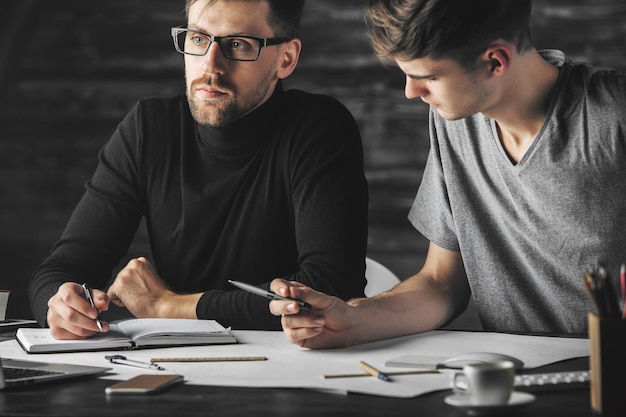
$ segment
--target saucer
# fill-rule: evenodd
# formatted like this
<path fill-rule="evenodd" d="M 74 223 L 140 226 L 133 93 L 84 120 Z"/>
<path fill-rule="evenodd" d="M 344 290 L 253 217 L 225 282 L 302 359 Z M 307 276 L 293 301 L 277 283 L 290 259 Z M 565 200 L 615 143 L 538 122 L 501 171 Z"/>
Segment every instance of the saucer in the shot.
<path fill-rule="evenodd" d="M 495 405 L 480 405 L 472 404 L 470 395 L 464 394 L 452 394 L 444 398 L 444 401 L 449 405 L 465 409 L 471 414 L 491 413 L 525 405 L 535 400 L 535 396 L 532 394 L 524 392 L 513 391 L 507 404 Z"/>

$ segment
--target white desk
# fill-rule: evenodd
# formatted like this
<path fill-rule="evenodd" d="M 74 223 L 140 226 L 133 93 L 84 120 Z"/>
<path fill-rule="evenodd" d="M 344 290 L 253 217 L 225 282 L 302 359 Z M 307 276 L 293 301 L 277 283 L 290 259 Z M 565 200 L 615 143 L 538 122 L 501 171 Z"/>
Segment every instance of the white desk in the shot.
<path fill-rule="evenodd" d="M 196 385 L 242 387 L 308 388 L 343 393 L 352 392 L 391 397 L 406 398 L 449 388 L 449 377 L 446 373 L 436 374 L 395 376 L 393 382 L 386 383 L 371 377 L 336 379 L 321 379 L 322 374 L 360 373 L 358 362 L 363 360 L 382 370 L 403 370 L 384 366 L 386 361 L 402 355 L 440 356 L 447 357 L 468 352 L 490 351 L 504 353 L 517 357 L 524 361 L 528 369 L 567 359 L 589 355 L 589 342 L 585 339 L 511 335 L 479 332 L 438 331 L 375 342 L 344 349 L 319 350 L 315 351 L 305 350 L 289 343 L 281 332 L 249 331 L 233 331 L 240 344 L 125 351 L 116 352 L 133 359 L 147 361 L 153 357 L 262 356 L 266 356 L 269 360 L 252 362 L 226 362 L 162 363 L 168 373 L 179 373 L 185 376 L 186 383 Z M 26 354 L 14 340 L 0 342 L 0 356 L 5 357 L 106 366 L 104 355 L 112 352 L 94 352 L 51 354 Z M 101 378 L 121 380 L 142 373 L 160 372 L 121 365 L 109 365 L 115 369 Z"/>

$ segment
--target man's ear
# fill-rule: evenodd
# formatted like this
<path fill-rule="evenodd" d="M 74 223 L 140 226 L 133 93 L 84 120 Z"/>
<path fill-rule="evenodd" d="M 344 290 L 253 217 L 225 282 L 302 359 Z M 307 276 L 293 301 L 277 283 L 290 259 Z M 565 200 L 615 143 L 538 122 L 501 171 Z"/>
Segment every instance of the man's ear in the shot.
<path fill-rule="evenodd" d="M 509 44 L 501 43 L 493 43 L 482 53 L 482 60 L 490 74 L 495 76 L 502 75 L 508 71 L 512 57 L 512 52 Z"/>
<path fill-rule="evenodd" d="M 301 49 L 302 45 L 300 39 L 296 38 L 287 42 L 282 46 L 277 69 L 277 76 L 280 80 L 286 78 L 292 74 L 296 67 L 298 62 Z"/>

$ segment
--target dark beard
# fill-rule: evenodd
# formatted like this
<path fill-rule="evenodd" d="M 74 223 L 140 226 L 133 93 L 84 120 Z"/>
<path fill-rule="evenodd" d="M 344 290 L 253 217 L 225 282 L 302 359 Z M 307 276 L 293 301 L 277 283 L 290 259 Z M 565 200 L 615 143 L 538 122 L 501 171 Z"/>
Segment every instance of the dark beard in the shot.
<path fill-rule="evenodd" d="M 242 116 L 241 111 L 235 103 L 230 102 L 225 106 L 220 106 L 222 109 L 218 109 L 213 105 L 208 105 L 215 107 L 211 110 L 206 109 L 207 104 L 202 101 L 196 100 L 188 96 L 188 100 L 189 106 L 192 116 L 197 123 L 214 127 L 221 127 L 226 125 Z"/>
<path fill-rule="evenodd" d="M 213 127 L 222 127 L 227 125 L 242 117 L 260 105 L 262 100 L 266 97 L 271 84 L 270 82 L 264 82 L 260 83 L 257 89 L 253 90 L 244 102 L 237 102 L 232 93 L 233 89 L 219 82 L 193 82 L 190 88 L 192 92 L 198 84 L 207 84 L 227 92 L 231 93 L 228 100 L 224 102 L 208 104 L 203 101 L 189 96 L 189 88 L 187 92 L 187 98 L 192 116 L 198 124 L 207 125 Z"/>

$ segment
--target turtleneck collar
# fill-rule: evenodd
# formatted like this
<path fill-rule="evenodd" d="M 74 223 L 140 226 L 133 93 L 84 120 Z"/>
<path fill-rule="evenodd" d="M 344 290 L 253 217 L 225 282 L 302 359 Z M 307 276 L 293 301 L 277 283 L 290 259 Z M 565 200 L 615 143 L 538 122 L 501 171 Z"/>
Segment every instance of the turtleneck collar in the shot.
<path fill-rule="evenodd" d="M 265 131 L 264 126 L 271 125 L 274 117 L 276 117 L 278 104 L 283 93 L 282 83 L 279 79 L 274 91 L 268 100 L 256 109 L 231 123 L 225 126 L 219 127 L 213 127 L 196 123 L 199 140 L 212 151 L 225 156 L 233 156 L 237 154 L 253 152 L 264 143 L 269 138 L 264 133 Z"/>

